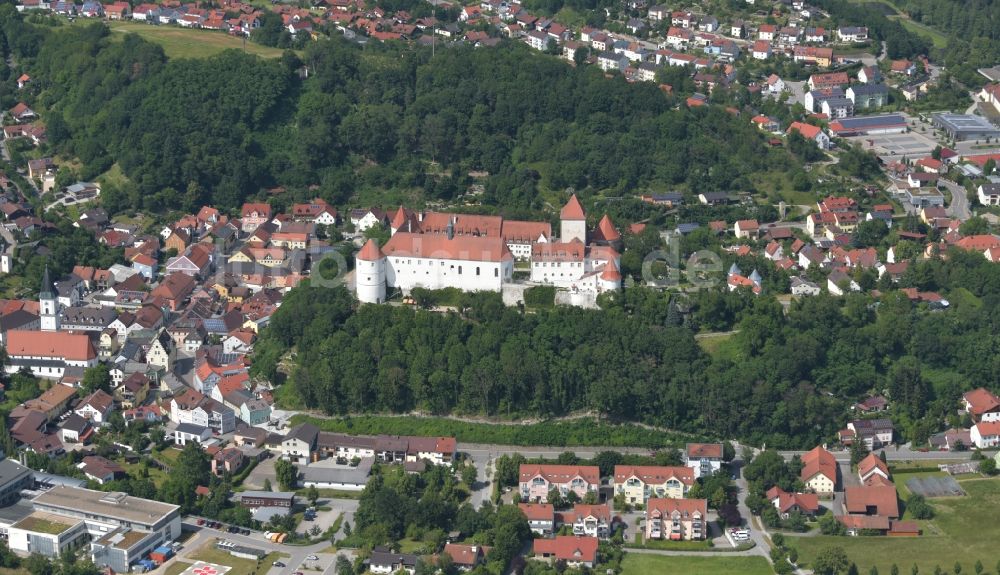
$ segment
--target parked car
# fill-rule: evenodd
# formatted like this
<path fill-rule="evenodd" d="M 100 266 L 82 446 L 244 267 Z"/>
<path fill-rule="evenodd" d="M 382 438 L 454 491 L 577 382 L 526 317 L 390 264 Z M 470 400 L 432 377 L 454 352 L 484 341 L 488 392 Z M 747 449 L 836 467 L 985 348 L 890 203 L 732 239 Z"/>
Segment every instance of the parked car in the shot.
<path fill-rule="evenodd" d="M 275 567 L 284 567 L 287 565 L 286 564 L 280 561 L 274 561 L 272 565 Z"/>
<path fill-rule="evenodd" d="M 309 555 L 305 558 L 310 561 L 314 561 L 318 560 L 318 557 L 315 555 Z"/>
<path fill-rule="evenodd" d="M 205 524 L 205 521 L 206 520 L 198 518 L 200 519 L 197 519 L 197 525 L 201 526 Z"/>

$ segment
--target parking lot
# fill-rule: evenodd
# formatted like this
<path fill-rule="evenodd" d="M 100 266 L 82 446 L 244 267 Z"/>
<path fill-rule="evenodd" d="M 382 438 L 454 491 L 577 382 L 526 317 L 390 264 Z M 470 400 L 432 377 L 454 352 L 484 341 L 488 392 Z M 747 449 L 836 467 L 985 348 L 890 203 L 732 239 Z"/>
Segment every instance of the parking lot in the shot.
<path fill-rule="evenodd" d="M 922 157 L 930 154 L 939 143 L 921 132 L 910 132 L 899 134 L 867 135 L 863 136 L 853 136 L 846 139 L 860 144 L 865 150 L 873 150 L 878 156 L 894 156 L 899 157 L 906 156 L 910 159 Z"/>

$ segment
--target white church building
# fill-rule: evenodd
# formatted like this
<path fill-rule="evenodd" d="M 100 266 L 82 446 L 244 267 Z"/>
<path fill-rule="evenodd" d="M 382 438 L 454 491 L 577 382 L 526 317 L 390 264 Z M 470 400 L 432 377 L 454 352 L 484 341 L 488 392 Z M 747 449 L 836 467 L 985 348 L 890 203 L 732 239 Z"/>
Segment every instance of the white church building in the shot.
<path fill-rule="evenodd" d="M 560 213 L 560 238 L 553 238 L 550 224 L 543 222 L 504 221 L 502 217 L 431 212 L 419 213 L 399 207 L 390 224 L 392 236 L 381 249 L 371 238 L 356 255 L 355 283 L 358 300 L 368 303 L 383 303 L 390 288 L 407 293 L 417 287 L 429 289 L 457 288 L 466 291 L 502 291 L 504 284 L 513 282 L 514 260 L 529 260 L 530 282 L 594 295 L 621 287 L 620 256 L 615 246 L 619 245 L 620 237 L 607 215 L 602 219 L 587 246 L 586 214 L 574 194 Z"/>

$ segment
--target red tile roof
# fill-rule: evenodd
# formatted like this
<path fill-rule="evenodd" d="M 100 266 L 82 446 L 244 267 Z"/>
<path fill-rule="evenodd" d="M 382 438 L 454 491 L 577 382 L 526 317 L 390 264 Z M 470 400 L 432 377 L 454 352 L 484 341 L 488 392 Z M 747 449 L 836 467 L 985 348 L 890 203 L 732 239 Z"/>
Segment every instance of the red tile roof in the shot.
<path fill-rule="evenodd" d="M 599 484 L 600 478 L 600 472 L 598 466 L 586 466 L 547 464 L 522 464 L 519 469 L 520 481 L 528 481 L 537 476 L 541 476 L 551 483 L 567 483 L 578 477 L 593 485 Z"/>
<path fill-rule="evenodd" d="M 610 242 L 620 240 L 621 236 L 609 216 L 605 214 L 600 221 L 595 231 L 594 240 Z"/>
<path fill-rule="evenodd" d="M 865 458 L 858 463 L 858 469 L 859 475 L 863 478 L 876 470 L 881 470 L 886 477 L 889 476 L 889 470 L 886 464 L 874 453 L 870 453 Z"/>
<path fill-rule="evenodd" d="M 836 483 L 837 469 L 837 462 L 833 455 L 820 445 L 802 456 L 803 466 L 800 477 L 805 482 L 810 480 L 818 474 L 822 474 L 831 480 L 830 481 Z"/>
<path fill-rule="evenodd" d="M 547 222 L 504 220 L 502 224 L 501 235 L 505 242 L 520 243 L 534 242 L 541 236 L 551 239 L 552 233 L 551 224 Z"/>
<path fill-rule="evenodd" d="M 676 512 L 683 516 L 691 516 L 695 514 L 699 514 L 703 517 L 707 515 L 707 499 L 655 498 L 649 498 L 647 502 L 646 512 L 648 517 L 657 513 L 661 516 L 669 516 Z"/>
<path fill-rule="evenodd" d="M 964 393 L 963 397 L 969 406 L 970 410 L 973 415 L 980 415 L 984 413 L 997 410 L 1000 406 L 1000 399 L 990 391 L 983 388 L 977 388 L 977 389 Z"/>
<path fill-rule="evenodd" d="M 554 507 L 552 504 L 532 503 L 519 503 L 519 508 L 529 521 L 552 521 L 554 516 Z"/>
<path fill-rule="evenodd" d="M 661 484 L 672 478 L 676 479 L 689 486 L 694 484 L 694 473 L 692 468 L 683 466 L 640 466 L 616 465 L 614 472 L 615 483 L 622 483 L 633 477 L 637 477 L 645 483 Z"/>
<path fill-rule="evenodd" d="M 63 332 L 48 332 L 12 330 L 7 333 L 6 349 L 9 356 L 23 356 L 49 358 L 62 358 L 72 361 L 88 361 L 96 358 L 96 353 L 90 338 L 86 335 Z"/>
<path fill-rule="evenodd" d="M 598 544 L 598 539 L 593 537 L 558 536 L 553 539 L 538 539 L 534 540 L 533 552 L 537 555 L 552 555 L 556 558 L 570 562 L 585 562 L 596 563 Z"/>
<path fill-rule="evenodd" d="M 721 459 L 723 456 L 723 445 L 720 443 L 711 443 L 707 444 L 703 443 L 691 443 L 686 446 L 687 458 L 712 458 Z"/>
<path fill-rule="evenodd" d="M 786 133 L 790 133 L 793 131 L 797 131 L 804 137 L 808 139 L 814 139 L 823 131 L 819 127 L 799 122 L 793 122 L 786 131 Z"/>
<path fill-rule="evenodd" d="M 483 261 L 498 262 L 514 259 L 506 244 L 500 237 L 456 236 L 452 238 L 436 234 L 415 234 L 407 232 L 396 232 L 381 250 L 387 257 L 415 257 L 469 261 Z"/>
<path fill-rule="evenodd" d="M 845 492 L 845 508 L 849 514 L 868 514 L 869 508 L 873 508 L 877 511 L 873 515 L 880 515 L 892 519 L 900 517 L 896 488 L 890 484 L 882 486 L 862 486 L 846 487 Z"/>
<path fill-rule="evenodd" d="M 577 197 L 574 193 L 560 212 L 560 220 L 585 220 L 586 218 L 584 210 Z"/>

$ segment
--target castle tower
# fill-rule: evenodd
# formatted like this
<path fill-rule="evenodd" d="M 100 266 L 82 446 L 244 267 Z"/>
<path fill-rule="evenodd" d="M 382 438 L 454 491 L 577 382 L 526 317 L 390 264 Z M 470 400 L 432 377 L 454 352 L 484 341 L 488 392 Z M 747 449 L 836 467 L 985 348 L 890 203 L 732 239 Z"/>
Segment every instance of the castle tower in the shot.
<path fill-rule="evenodd" d="M 40 326 L 42 331 L 58 331 L 60 326 L 58 302 L 52 283 L 50 279 L 48 267 L 46 266 L 43 276 L 39 297 Z"/>
<path fill-rule="evenodd" d="M 370 238 L 356 256 L 355 275 L 356 293 L 358 300 L 364 303 L 384 303 L 386 296 L 386 258 L 374 240 Z"/>
<path fill-rule="evenodd" d="M 605 265 L 603 270 L 599 278 L 599 285 L 602 291 L 615 291 L 621 289 L 622 277 L 614 258 L 610 258 Z"/>
<path fill-rule="evenodd" d="M 573 194 L 565 206 L 561 209 L 560 216 L 560 242 L 570 242 L 575 238 L 585 244 L 587 243 L 586 234 L 586 216 L 583 208 L 575 194 Z"/>

